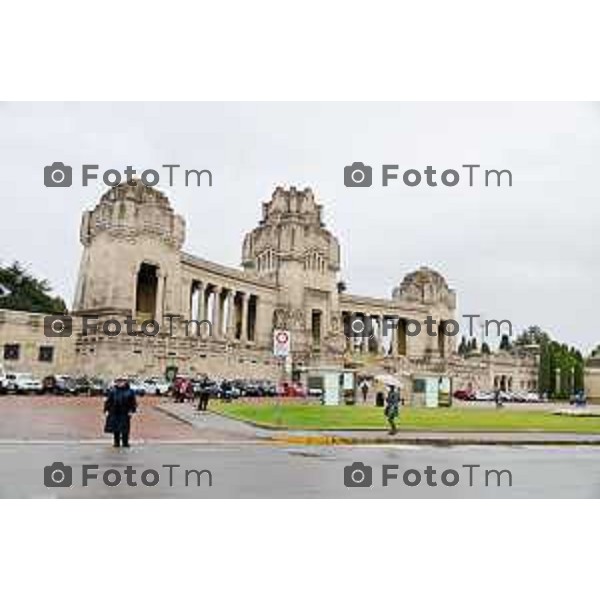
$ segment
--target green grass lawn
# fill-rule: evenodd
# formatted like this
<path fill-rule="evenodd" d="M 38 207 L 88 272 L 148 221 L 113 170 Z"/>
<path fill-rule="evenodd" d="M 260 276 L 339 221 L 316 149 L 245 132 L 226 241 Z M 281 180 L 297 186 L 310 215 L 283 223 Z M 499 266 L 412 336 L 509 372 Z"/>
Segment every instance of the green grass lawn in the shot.
<path fill-rule="evenodd" d="M 399 428 L 409 430 L 470 431 L 535 431 L 589 433 L 600 433 L 600 417 L 581 417 L 551 415 L 552 407 L 548 407 L 548 412 L 504 409 L 497 410 L 469 408 L 441 408 L 433 409 L 408 407 L 400 409 L 400 416 L 397 422 Z M 258 425 L 275 426 L 293 429 L 330 429 L 351 430 L 386 429 L 387 424 L 381 408 L 369 406 L 330 406 L 300 405 L 250 404 L 222 403 L 214 402 L 210 408 L 224 415 L 241 419 Z"/>

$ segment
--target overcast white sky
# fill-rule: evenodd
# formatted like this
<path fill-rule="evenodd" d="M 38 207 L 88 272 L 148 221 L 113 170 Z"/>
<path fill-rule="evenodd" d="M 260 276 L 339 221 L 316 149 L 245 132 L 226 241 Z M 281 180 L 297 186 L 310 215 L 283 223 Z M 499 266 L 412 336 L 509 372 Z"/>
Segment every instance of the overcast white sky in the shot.
<path fill-rule="evenodd" d="M 180 178 L 171 189 L 164 181 L 159 186 L 187 221 L 187 251 L 232 266 L 239 265 L 243 234 L 257 224 L 262 205 L 276 185 L 311 186 L 324 206 L 326 225 L 341 239 L 343 277 L 352 293 L 387 296 L 407 272 L 425 264 L 439 270 L 458 293 L 459 313 L 477 312 L 487 318 L 510 319 L 518 327 L 537 323 L 560 340 L 588 349 L 600 342 L 598 315 L 600 236 L 600 198 L 596 178 L 600 161 L 600 106 L 593 104 L 523 103 L 326 103 L 42 104 L 0 104 L 0 193 L 3 205 L 0 244 L 0 259 L 4 263 L 19 259 L 38 276 L 47 278 L 70 305 L 81 251 L 78 231 L 82 210 L 92 208 L 103 188 L 101 184 L 83 188 L 78 175 L 81 163 L 97 163 L 102 168 L 156 168 L 165 163 L 179 163 L 185 168 L 207 168 L 213 172 L 213 188 L 184 187 Z M 481 164 L 483 168 L 512 170 L 514 187 L 490 188 L 461 185 L 408 188 L 397 182 L 384 189 L 377 180 L 370 189 L 344 187 L 343 166 L 360 160 L 377 168 L 383 163 L 399 164 L 401 170 L 431 166 L 439 171 L 469 163 Z M 52 190 L 43 185 L 43 166 L 58 160 L 74 166 L 74 186 Z"/>

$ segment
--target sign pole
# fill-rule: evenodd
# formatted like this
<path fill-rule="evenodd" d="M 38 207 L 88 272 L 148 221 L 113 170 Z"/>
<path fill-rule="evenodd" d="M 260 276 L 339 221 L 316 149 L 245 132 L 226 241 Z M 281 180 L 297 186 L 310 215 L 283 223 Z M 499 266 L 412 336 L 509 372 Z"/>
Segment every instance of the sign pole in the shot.
<path fill-rule="evenodd" d="M 281 361 L 281 383 L 283 384 L 286 378 L 286 361 L 290 354 L 291 339 L 289 330 L 277 329 L 273 333 L 273 354 L 277 359 Z M 279 394 L 277 394 L 276 407 L 276 423 L 277 427 L 282 427 L 282 409 L 281 398 Z"/>

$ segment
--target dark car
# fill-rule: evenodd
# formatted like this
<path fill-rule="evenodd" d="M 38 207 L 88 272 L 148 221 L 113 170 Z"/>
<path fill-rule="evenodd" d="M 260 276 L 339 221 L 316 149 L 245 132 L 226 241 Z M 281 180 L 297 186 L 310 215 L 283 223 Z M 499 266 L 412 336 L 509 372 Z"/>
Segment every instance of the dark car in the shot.
<path fill-rule="evenodd" d="M 251 397 L 257 397 L 262 395 L 262 391 L 259 382 L 255 381 L 247 381 L 245 385 L 245 395 Z"/>
<path fill-rule="evenodd" d="M 263 395 L 269 397 L 273 397 L 277 396 L 277 385 L 275 382 L 269 381 L 265 381 L 267 382 L 263 382 Z"/>
<path fill-rule="evenodd" d="M 77 393 L 81 395 L 89 395 L 90 391 L 91 383 L 89 377 L 83 376 L 76 378 Z"/>
<path fill-rule="evenodd" d="M 475 394 L 473 391 L 464 389 L 458 389 L 460 390 L 456 390 L 453 394 L 453 397 L 459 400 L 464 400 L 466 401 L 475 400 Z"/>
<path fill-rule="evenodd" d="M 232 381 L 228 380 L 223 380 L 219 387 L 218 397 L 226 401 L 230 401 L 233 399 L 239 398 L 240 394 L 240 390 L 236 387 Z"/>
<path fill-rule="evenodd" d="M 53 375 L 43 377 L 42 383 L 43 393 L 46 394 L 55 394 L 56 382 L 57 378 Z"/>
<path fill-rule="evenodd" d="M 92 377 L 89 381 L 89 394 L 92 396 L 100 396 L 105 394 L 107 390 L 107 385 L 105 381 L 101 379 L 96 377 Z"/>
<path fill-rule="evenodd" d="M 249 396 L 247 388 L 248 384 L 247 380 L 241 379 L 235 379 L 237 380 L 233 380 L 233 385 L 239 392 L 239 396 Z"/>
<path fill-rule="evenodd" d="M 78 395 L 78 389 L 76 380 L 72 377 L 62 375 L 56 376 L 52 375 L 44 378 L 42 383 L 43 387 L 43 393 L 53 394 L 66 396 L 70 395 L 73 396 Z"/>

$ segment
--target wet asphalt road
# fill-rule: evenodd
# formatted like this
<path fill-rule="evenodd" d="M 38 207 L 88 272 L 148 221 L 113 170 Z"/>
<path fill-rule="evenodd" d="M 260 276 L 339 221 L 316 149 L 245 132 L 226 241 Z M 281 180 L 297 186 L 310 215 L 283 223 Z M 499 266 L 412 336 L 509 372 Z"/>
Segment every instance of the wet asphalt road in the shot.
<path fill-rule="evenodd" d="M 0 443 L 0 497 L 13 498 L 375 498 L 600 498 L 600 449 L 580 447 L 428 447 L 412 446 L 366 447 L 294 447 L 254 443 L 205 443 L 183 442 L 134 445 L 128 449 L 114 449 L 106 443 Z M 344 484 L 344 468 L 357 460 L 372 468 L 372 487 L 348 488 Z M 47 488 L 44 484 L 44 467 L 57 460 L 72 468 L 72 486 Z M 103 474 L 111 468 L 121 474 L 121 484 L 112 487 L 103 483 Z M 411 469 L 421 472 L 421 484 L 411 487 L 403 481 L 403 473 Z M 153 468 L 159 476 L 155 486 L 142 484 L 142 472 Z M 89 472 L 99 477 L 82 486 L 82 468 L 84 464 L 99 465 Z M 453 486 L 442 484 L 442 472 L 449 469 L 456 471 L 459 482 Z M 385 488 L 382 484 L 382 468 L 383 464 L 396 465 L 387 472 L 398 477 Z M 490 473 L 486 486 L 486 470 L 510 470 L 512 477 L 512 487 L 507 473 L 501 474 L 501 485 L 497 484 L 497 475 Z M 195 473 L 190 472 L 186 486 L 185 469 L 198 471 L 211 470 L 200 475 L 200 487 Z M 429 479 L 438 483 L 435 487 L 427 485 L 427 466 L 437 471 L 434 475 L 430 470 Z M 149 471 L 145 476 L 146 483 L 154 483 L 156 475 Z M 448 471 L 446 481 L 451 484 L 457 476 Z M 108 473 L 109 482 L 115 482 L 116 473 Z M 411 472 L 407 478 L 413 482 L 418 475 Z M 128 476 L 137 486 L 126 485 Z M 482 465 L 469 468 L 462 465 Z"/>

